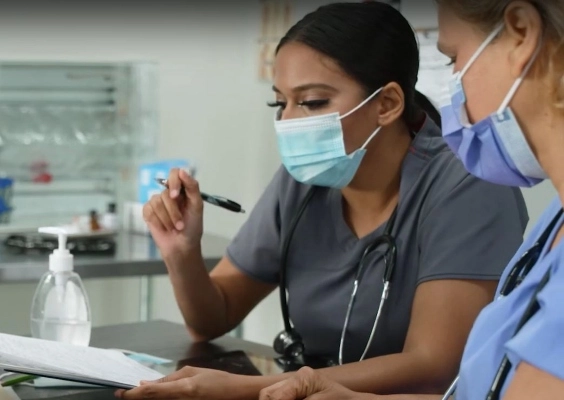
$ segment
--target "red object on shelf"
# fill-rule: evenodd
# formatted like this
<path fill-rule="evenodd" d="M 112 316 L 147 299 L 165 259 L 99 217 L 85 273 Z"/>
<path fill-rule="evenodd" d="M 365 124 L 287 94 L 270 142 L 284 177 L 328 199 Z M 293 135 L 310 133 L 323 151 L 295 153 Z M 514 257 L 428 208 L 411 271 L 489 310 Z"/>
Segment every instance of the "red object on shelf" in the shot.
<path fill-rule="evenodd" d="M 38 183 L 50 183 L 52 180 L 52 175 L 48 173 L 41 173 L 33 177 L 33 182 Z"/>
<path fill-rule="evenodd" d="M 38 161 L 31 164 L 30 168 L 32 176 L 32 181 L 36 183 L 48 183 L 52 181 L 53 177 L 48 171 L 49 164 L 44 161 Z"/>

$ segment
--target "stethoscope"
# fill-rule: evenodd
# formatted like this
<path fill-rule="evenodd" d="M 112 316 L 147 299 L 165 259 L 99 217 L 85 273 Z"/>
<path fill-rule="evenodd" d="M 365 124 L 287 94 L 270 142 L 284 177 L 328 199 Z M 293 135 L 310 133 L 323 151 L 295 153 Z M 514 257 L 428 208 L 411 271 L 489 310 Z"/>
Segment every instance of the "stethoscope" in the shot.
<path fill-rule="evenodd" d="M 282 356 L 276 360 L 288 370 L 307 363 L 299 359 L 304 357 L 305 348 L 302 338 L 292 325 L 290 321 L 287 298 L 287 262 L 289 246 L 297 225 L 316 189 L 311 187 L 300 205 L 289 226 L 289 230 L 282 243 L 281 250 L 280 275 L 280 300 L 284 326 L 284 330 L 275 338 L 273 346 L 275 351 Z M 360 283 L 365 267 L 367 256 L 377 248 L 383 245 L 387 246 L 384 257 L 383 289 L 378 309 L 370 335 L 360 360 L 364 359 L 371 345 L 385 304 L 387 300 L 396 263 L 397 253 L 397 247 L 391 232 L 395 222 L 397 211 L 397 206 L 385 227 L 384 233 L 373 241 L 365 250 L 358 264 L 351 294 L 347 309 L 340 339 L 338 361 L 339 365 L 343 365 L 343 355 L 346 333 Z M 330 359 L 327 365 L 335 365 Z"/>
<path fill-rule="evenodd" d="M 530 249 L 525 252 L 512 268 L 503 284 L 497 299 L 507 296 L 516 288 L 520 285 L 537 262 L 552 232 L 563 214 L 564 210 L 560 210 L 543 233 Z M 540 307 L 537 298 L 538 294 L 546 285 L 550 278 L 550 268 L 542 278 L 535 290 L 521 318 L 518 323 L 513 336 L 517 335 L 523 327 L 536 313 Z M 499 400 L 502 388 L 511 369 L 511 364 L 506 354 L 505 354 L 496 373 L 489 391 L 485 400 Z M 457 376 L 441 400 L 448 400 L 451 395 L 455 392 L 459 377 Z"/>

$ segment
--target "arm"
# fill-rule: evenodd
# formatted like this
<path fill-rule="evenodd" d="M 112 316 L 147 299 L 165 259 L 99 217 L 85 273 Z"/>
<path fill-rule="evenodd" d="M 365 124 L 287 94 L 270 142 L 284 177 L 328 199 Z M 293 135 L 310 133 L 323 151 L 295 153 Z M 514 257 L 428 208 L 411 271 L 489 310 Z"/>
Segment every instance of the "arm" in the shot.
<path fill-rule="evenodd" d="M 275 289 L 276 285 L 266 284 L 250 278 L 233 266 L 227 257 L 223 258 L 209 275 L 204 266 L 200 247 L 185 254 L 177 253 L 165 258 L 176 300 L 192 338 L 197 341 L 204 341 L 211 340 L 224 334 L 235 328 L 256 305 Z M 183 268 L 190 265 L 190 269 Z"/>
<path fill-rule="evenodd" d="M 490 302 L 496 287 L 496 282 L 490 281 L 441 280 L 427 282 L 420 285 L 416 292 L 406 342 L 402 353 L 373 358 L 361 362 L 320 370 L 323 375 L 355 391 L 375 393 L 390 393 L 413 392 L 442 393 L 456 375 L 464 346 L 473 323 L 481 309 Z"/>
<path fill-rule="evenodd" d="M 491 281 L 441 280 L 427 282 L 420 285 L 416 292 L 412 311 L 411 320 L 403 352 L 369 359 L 359 362 L 318 370 L 319 374 L 329 382 L 335 382 L 355 392 L 376 393 L 380 394 L 393 393 L 443 393 L 457 374 L 462 352 L 473 323 L 482 308 L 490 302 L 498 282 Z M 253 398 L 253 394 L 268 386 L 276 384 L 289 378 L 293 379 L 296 374 L 289 373 L 281 375 L 258 377 L 248 381 L 243 398 Z M 401 396 L 384 397 L 391 400 L 404 400 Z M 418 400 L 415 398 L 406 396 L 405 400 Z"/>
<path fill-rule="evenodd" d="M 517 368 L 516 372 L 509 386 L 506 394 L 503 400 L 528 400 L 533 399 L 540 400 L 544 399 L 549 400 L 560 398 L 564 392 L 564 381 L 527 363 L 521 363 Z"/>
<path fill-rule="evenodd" d="M 563 309 L 564 299 L 564 253 L 562 248 L 554 248 L 550 251 L 557 253 L 552 265 L 551 278 L 545 287 L 539 292 L 537 299 L 540 307 L 536 314 L 528 321 L 518 333 L 505 344 L 509 359 L 516 368 L 515 374 L 507 384 L 507 389 L 504 400 L 512 400 L 533 399 L 538 400 L 563 398 L 564 389 L 564 313 Z"/>
<path fill-rule="evenodd" d="M 168 178 L 169 189 L 154 197 L 144 207 L 143 214 L 167 267 L 177 302 L 189 331 L 195 340 L 200 341 L 210 340 L 226 333 L 240 323 L 250 310 L 276 287 L 277 259 L 279 228 L 277 224 L 279 173 L 273 180 L 236 237 L 228 248 L 229 259 L 225 256 L 209 275 L 204 264 L 201 248 L 201 240 L 203 229 L 203 205 L 197 181 L 184 171 L 172 170 Z M 233 256 L 244 264 L 251 273 L 242 272 L 234 266 L 231 260 Z M 255 279 L 249 276 L 259 276 Z"/>
<path fill-rule="evenodd" d="M 424 400 L 441 400 L 441 395 L 400 395 L 382 396 L 365 393 L 354 392 L 332 381 L 321 374 L 309 368 L 303 368 L 290 378 L 261 391 L 259 398 L 261 400 L 293 400 L 298 399 L 321 400 Z"/>
<path fill-rule="evenodd" d="M 195 368 L 186 367 L 153 383 L 144 383 L 140 386 L 129 391 L 119 390 L 115 393 L 117 397 L 130 400 L 144 399 L 199 398 L 226 400 L 233 400 L 250 398 L 257 399 L 257 391 L 253 394 L 243 393 L 249 382 L 254 377 L 235 375 L 220 371 L 195 369 Z M 319 400 L 441 400 L 442 396 L 438 395 L 406 395 L 380 396 L 372 394 L 355 392 L 342 386 L 310 368 L 302 368 L 301 370 L 284 380 L 262 390 L 258 396 L 260 400 L 296 400 L 300 399 Z"/>

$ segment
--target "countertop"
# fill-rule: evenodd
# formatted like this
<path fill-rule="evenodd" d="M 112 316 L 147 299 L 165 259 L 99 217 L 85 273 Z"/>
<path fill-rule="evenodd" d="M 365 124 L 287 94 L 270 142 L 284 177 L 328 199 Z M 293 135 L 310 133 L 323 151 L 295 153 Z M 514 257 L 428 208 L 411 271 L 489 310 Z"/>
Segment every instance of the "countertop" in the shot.
<path fill-rule="evenodd" d="M 75 255 L 75 270 L 83 279 L 140 276 L 162 275 L 167 273 L 166 269 L 158 250 L 152 238 L 148 235 L 120 232 L 115 236 L 117 248 L 114 255 Z M 48 269 L 48 253 L 40 254 L 18 254 L 0 244 L 0 283 L 6 283 L 37 282 Z M 217 264 L 222 257 L 229 243 L 229 239 L 217 235 L 205 234 L 202 240 L 202 250 L 206 267 L 209 271 Z"/>

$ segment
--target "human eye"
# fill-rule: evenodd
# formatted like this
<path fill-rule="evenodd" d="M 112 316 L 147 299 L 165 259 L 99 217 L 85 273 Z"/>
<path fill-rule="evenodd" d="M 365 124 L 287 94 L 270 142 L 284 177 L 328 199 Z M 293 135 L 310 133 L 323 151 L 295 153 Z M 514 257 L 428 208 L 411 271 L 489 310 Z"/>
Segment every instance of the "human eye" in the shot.
<path fill-rule="evenodd" d="M 276 113 L 276 119 L 280 119 L 282 112 L 285 108 L 286 106 L 286 102 L 285 102 L 277 100 L 273 102 L 267 102 L 267 106 L 273 108 L 277 108 Z"/>
<path fill-rule="evenodd" d="M 454 66 L 456 62 L 456 57 L 449 57 L 450 61 L 445 65 L 449 67 L 451 66 Z"/>
<path fill-rule="evenodd" d="M 313 100 L 305 100 L 298 103 L 298 106 L 307 108 L 307 109 L 311 111 L 315 111 L 323 108 L 329 104 L 329 100 L 327 99 L 317 99 Z"/>

